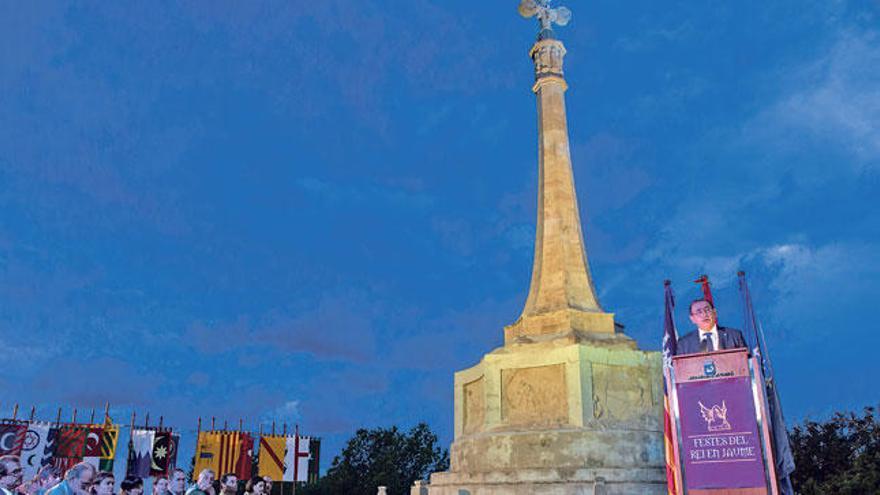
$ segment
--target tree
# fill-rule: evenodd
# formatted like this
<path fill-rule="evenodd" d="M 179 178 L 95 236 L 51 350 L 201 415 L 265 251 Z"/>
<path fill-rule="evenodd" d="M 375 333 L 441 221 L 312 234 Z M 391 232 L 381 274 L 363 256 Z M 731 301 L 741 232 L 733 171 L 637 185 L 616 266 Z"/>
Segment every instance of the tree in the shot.
<path fill-rule="evenodd" d="M 438 438 L 425 423 L 421 423 L 406 432 L 402 432 L 395 426 L 389 428 L 359 429 L 349 441 L 339 456 L 335 457 L 326 475 L 318 483 L 298 488 L 298 494 L 328 494 L 374 495 L 378 486 L 387 486 L 389 495 L 408 494 L 411 486 L 415 480 L 428 478 L 429 473 L 448 470 L 449 461 L 448 451 L 438 446 Z"/>
<path fill-rule="evenodd" d="M 792 480 L 796 490 L 802 495 L 860 495 L 880 493 L 880 422 L 875 415 L 875 407 L 864 408 L 864 416 L 858 416 L 854 413 L 835 413 L 831 419 L 825 422 L 805 421 L 803 425 L 795 426 L 789 434 L 796 465 Z"/>

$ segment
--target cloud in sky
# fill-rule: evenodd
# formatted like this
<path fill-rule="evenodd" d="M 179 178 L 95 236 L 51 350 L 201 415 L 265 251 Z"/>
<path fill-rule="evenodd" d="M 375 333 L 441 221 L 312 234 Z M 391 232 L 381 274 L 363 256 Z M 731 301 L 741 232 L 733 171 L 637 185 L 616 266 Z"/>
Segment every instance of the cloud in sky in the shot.
<path fill-rule="evenodd" d="M 781 152 L 794 153 L 805 148 L 821 147 L 828 144 L 839 147 L 851 160 L 857 171 L 865 167 L 877 168 L 880 163 L 880 128 L 877 124 L 880 118 L 880 31 L 852 27 L 840 32 L 829 47 L 816 59 L 798 67 L 785 67 L 777 77 L 780 83 L 781 93 L 778 101 L 755 117 L 744 129 L 745 134 L 767 147 L 774 146 Z"/>

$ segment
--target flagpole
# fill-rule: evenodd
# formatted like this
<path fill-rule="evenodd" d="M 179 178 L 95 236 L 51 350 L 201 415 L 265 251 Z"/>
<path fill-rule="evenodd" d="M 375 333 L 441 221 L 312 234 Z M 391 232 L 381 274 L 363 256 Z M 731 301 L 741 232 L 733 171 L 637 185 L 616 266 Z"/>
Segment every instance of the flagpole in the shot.
<path fill-rule="evenodd" d="M 19 404 L 17 402 L 14 406 L 13 413 L 12 417 L 13 421 L 16 421 L 19 408 Z"/>
<path fill-rule="evenodd" d="M 30 414 L 30 418 L 29 421 L 32 422 L 34 422 L 36 409 L 34 405 L 33 404 L 31 410 Z"/>
<path fill-rule="evenodd" d="M 740 290 L 744 305 L 745 318 L 747 323 L 753 326 L 760 359 L 761 372 L 764 382 L 763 393 L 769 412 L 769 421 L 771 429 L 771 446 L 773 453 L 775 467 L 777 488 L 782 495 L 790 495 L 794 493 L 791 483 L 791 473 L 795 470 L 795 465 L 786 428 L 782 407 L 775 381 L 763 330 L 758 320 L 753 306 L 744 271 L 738 271 Z"/>

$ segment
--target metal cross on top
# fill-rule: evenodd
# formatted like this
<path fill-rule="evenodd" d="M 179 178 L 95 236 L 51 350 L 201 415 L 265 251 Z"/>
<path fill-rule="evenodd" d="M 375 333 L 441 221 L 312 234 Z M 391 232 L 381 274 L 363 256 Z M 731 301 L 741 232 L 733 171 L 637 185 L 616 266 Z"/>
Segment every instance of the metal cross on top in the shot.
<path fill-rule="evenodd" d="M 551 0 L 521 0 L 518 10 L 521 16 L 525 18 L 537 17 L 540 23 L 542 31 L 547 30 L 552 30 L 552 24 L 563 26 L 567 25 L 571 18 L 572 12 L 566 7 L 562 6 L 554 8 L 550 6 Z"/>

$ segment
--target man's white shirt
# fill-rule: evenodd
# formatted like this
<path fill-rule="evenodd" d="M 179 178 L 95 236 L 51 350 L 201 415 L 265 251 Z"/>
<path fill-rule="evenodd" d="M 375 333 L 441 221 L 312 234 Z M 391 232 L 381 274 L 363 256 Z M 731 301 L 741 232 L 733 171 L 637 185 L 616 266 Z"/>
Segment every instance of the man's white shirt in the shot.
<path fill-rule="evenodd" d="M 707 337 L 711 337 L 713 345 L 713 350 L 720 350 L 718 329 L 716 323 L 710 330 L 706 331 L 699 329 L 699 335 L 701 344 Z"/>

